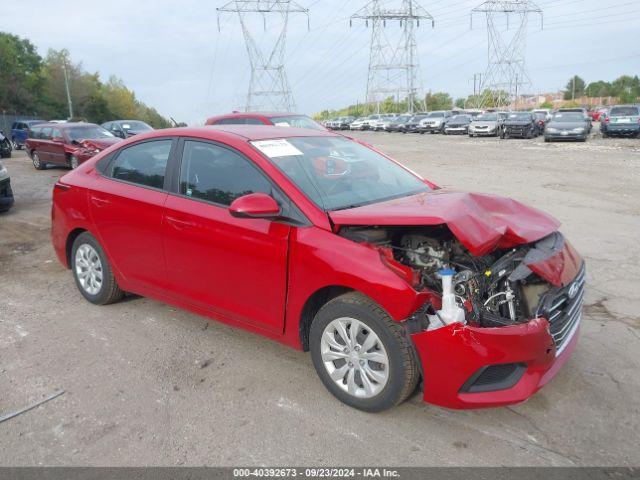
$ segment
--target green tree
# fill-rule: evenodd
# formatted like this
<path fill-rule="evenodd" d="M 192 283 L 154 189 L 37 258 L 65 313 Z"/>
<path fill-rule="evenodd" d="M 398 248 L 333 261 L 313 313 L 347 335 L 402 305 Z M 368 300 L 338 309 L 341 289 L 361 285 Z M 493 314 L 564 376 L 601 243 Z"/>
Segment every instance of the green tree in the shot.
<path fill-rule="evenodd" d="M 465 108 L 465 107 L 467 100 L 464 98 L 457 98 L 455 101 L 455 105 L 456 107 L 461 109 Z"/>
<path fill-rule="evenodd" d="M 13 112 L 34 114 L 38 112 L 40 100 L 42 82 L 41 71 L 42 59 L 37 53 L 35 46 L 28 39 L 22 39 L 14 35 L 0 32 L 0 109 Z"/>
<path fill-rule="evenodd" d="M 565 88 L 564 95 L 564 100 L 571 100 L 575 98 L 579 98 L 585 94 L 586 82 L 580 77 L 575 74 L 568 82 Z"/>
<path fill-rule="evenodd" d="M 552 103 L 548 101 L 545 101 L 539 105 L 539 108 L 546 109 L 551 109 L 554 107 Z"/>
<path fill-rule="evenodd" d="M 425 103 L 427 111 L 442 110 L 450 110 L 453 106 L 453 101 L 451 97 L 448 93 L 442 92 L 437 92 L 433 93 L 428 93 L 425 98 Z"/>
<path fill-rule="evenodd" d="M 595 81 L 597 82 L 592 82 L 586 87 L 585 92 L 587 96 L 591 98 L 598 97 L 611 96 L 611 92 L 612 88 L 610 83 L 603 81 Z"/>
<path fill-rule="evenodd" d="M 640 80 L 638 76 L 633 77 L 625 75 L 618 78 L 612 82 L 611 87 L 613 96 L 619 97 L 621 103 L 635 103 L 640 96 Z"/>

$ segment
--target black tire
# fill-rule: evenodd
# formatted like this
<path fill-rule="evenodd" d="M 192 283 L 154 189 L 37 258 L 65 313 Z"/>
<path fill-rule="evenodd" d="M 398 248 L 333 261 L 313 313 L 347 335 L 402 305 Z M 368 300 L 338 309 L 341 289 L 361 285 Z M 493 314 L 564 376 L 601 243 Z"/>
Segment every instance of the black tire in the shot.
<path fill-rule="evenodd" d="M 379 412 L 393 407 L 401 403 L 414 392 L 420 377 L 418 364 L 412 343 L 405 330 L 386 313 L 380 306 L 370 299 L 358 293 L 353 292 L 336 297 L 321 308 L 313 320 L 309 337 L 311 356 L 318 375 L 325 386 L 337 399 L 350 406 L 368 412 Z M 389 376 L 386 384 L 378 394 L 369 398 L 356 397 L 338 386 L 330 376 L 323 362 L 321 350 L 321 339 L 324 331 L 329 323 L 341 317 L 353 318 L 361 322 L 378 336 L 388 355 L 389 365 Z"/>
<path fill-rule="evenodd" d="M 70 262 L 72 271 L 76 285 L 81 294 L 90 302 L 97 305 L 105 305 L 117 302 L 122 299 L 124 293 L 119 287 L 116 281 L 109 263 L 105 254 L 98 241 L 88 232 L 84 232 L 77 237 L 74 242 L 72 248 Z M 75 265 L 76 252 L 81 246 L 86 244 L 91 246 L 99 256 L 102 267 L 102 274 L 103 276 L 101 288 L 96 294 L 91 294 L 83 288 L 78 277 Z"/>
<path fill-rule="evenodd" d="M 22 145 L 20 144 L 14 139 L 13 142 L 13 148 L 16 150 L 20 150 L 22 149 Z"/>
<path fill-rule="evenodd" d="M 77 157 L 75 155 L 71 155 L 69 158 L 68 165 L 71 169 L 74 169 L 78 167 L 79 166 L 79 162 Z"/>
<path fill-rule="evenodd" d="M 41 161 L 39 157 L 39 155 L 37 151 L 33 151 L 31 154 L 32 162 L 34 167 L 38 170 L 43 170 L 45 169 L 47 165 L 46 163 Z"/>

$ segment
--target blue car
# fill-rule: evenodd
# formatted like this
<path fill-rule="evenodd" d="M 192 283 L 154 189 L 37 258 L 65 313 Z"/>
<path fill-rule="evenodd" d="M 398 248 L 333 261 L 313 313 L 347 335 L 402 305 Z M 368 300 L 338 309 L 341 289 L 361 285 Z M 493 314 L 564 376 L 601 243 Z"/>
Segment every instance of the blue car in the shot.
<path fill-rule="evenodd" d="M 17 121 L 12 124 L 11 131 L 11 139 L 14 149 L 18 150 L 22 149 L 25 144 L 26 140 L 29 136 L 29 132 L 32 126 L 39 124 L 46 123 L 46 120 L 24 120 L 20 121 Z"/>

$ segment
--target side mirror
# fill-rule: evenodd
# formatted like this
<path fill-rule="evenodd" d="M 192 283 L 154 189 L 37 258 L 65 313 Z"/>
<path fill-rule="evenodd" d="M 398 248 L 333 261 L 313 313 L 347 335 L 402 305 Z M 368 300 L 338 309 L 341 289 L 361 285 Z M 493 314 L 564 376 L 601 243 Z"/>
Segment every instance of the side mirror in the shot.
<path fill-rule="evenodd" d="M 229 213 L 233 216 L 239 218 L 261 218 L 265 219 L 279 217 L 281 210 L 275 199 L 268 195 L 263 193 L 251 193 L 238 198 L 232 202 L 229 208 Z"/>

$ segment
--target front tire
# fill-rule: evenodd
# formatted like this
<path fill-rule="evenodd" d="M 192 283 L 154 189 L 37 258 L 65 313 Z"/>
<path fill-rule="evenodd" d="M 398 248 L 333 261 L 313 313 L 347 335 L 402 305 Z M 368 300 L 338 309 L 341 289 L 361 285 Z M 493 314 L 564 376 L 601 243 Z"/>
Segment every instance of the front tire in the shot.
<path fill-rule="evenodd" d="M 414 391 L 419 379 L 419 370 L 413 346 L 404 329 L 390 318 L 384 310 L 369 298 L 357 293 L 347 293 L 330 301 L 319 310 L 312 324 L 310 334 L 310 350 L 315 369 L 326 388 L 343 403 L 364 411 L 379 412 L 400 404 Z"/>
<path fill-rule="evenodd" d="M 75 155 L 71 155 L 69 159 L 69 165 L 71 169 L 75 169 L 79 166 L 79 162 L 77 157 Z"/>
<path fill-rule="evenodd" d="M 117 302 L 123 297 L 124 293 L 119 287 L 116 281 L 107 258 L 102 248 L 96 239 L 88 232 L 84 232 L 77 237 L 73 244 L 70 262 L 76 285 L 84 297 L 90 302 L 97 305 L 105 305 Z"/>

